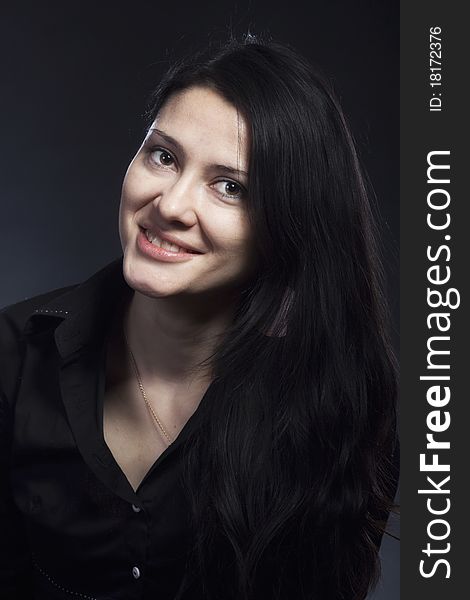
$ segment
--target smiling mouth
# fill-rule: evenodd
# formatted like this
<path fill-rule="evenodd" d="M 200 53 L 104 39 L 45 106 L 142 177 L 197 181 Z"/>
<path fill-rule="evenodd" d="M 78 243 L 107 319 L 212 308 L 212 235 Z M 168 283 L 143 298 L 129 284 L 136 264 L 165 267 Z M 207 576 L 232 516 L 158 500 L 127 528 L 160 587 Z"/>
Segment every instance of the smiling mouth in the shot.
<path fill-rule="evenodd" d="M 177 254 L 185 253 L 194 254 L 199 254 L 201 253 L 184 247 L 181 247 L 173 243 L 167 241 L 152 233 L 146 229 L 142 229 L 148 241 L 153 245 L 161 248 L 169 252 Z"/>

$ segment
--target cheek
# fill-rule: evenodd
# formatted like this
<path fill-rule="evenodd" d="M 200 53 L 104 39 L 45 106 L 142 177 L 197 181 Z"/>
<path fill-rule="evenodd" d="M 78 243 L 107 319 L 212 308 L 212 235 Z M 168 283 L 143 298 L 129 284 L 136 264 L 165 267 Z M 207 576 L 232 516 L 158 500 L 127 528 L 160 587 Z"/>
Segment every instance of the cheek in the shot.
<path fill-rule="evenodd" d="M 149 175 L 142 163 L 142 159 L 137 155 L 133 162 L 130 164 L 123 181 L 121 196 L 121 207 L 125 210 L 137 210 L 150 201 L 154 197 L 156 190 L 155 185 L 155 178 Z"/>
<path fill-rule="evenodd" d="M 231 219 L 219 219 L 218 222 L 212 220 L 212 238 L 215 242 L 216 250 L 221 254 L 233 260 L 233 265 L 237 264 L 239 266 L 251 260 L 253 254 L 254 244 L 250 226 L 245 218 L 239 215 L 232 215 Z"/>
<path fill-rule="evenodd" d="M 242 214 L 239 219 L 238 223 L 237 232 L 236 245 L 240 259 L 245 269 L 246 267 L 250 272 L 256 268 L 257 260 L 257 248 L 255 242 L 254 230 L 246 215 Z"/>
<path fill-rule="evenodd" d="M 129 172 L 124 179 L 121 194 L 121 209 L 125 211 L 132 209 L 139 204 L 139 200 L 143 197 L 143 189 L 142 183 L 137 176 Z"/>
<path fill-rule="evenodd" d="M 124 179 L 121 192 L 119 211 L 119 231 L 121 243 L 126 244 L 128 241 L 129 233 L 129 229 L 134 216 L 139 209 L 142 202 L 138 200 L 142 198 L 142 191 L 135 176 L 134 176 L 128 171 Z"/>
<path fill-rule="evenodd" d="M 250 225 L 246 216 L 242 213 L 238 218 L 232 229 L 231 228 L 234 247 L 236 248 L 240 255 L 247 256 L 251 254 L 252 249 L 254 246 L 254 238 L 251 225 Z"/>

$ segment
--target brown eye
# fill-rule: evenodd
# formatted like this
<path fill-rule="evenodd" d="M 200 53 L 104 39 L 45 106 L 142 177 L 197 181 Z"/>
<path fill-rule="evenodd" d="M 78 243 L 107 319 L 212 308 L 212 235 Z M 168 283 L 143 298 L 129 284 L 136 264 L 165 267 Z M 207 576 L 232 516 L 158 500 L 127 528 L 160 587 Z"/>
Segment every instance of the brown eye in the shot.
<path fill-rule="evenodd" d="M 152 161 L 158 165 L 171 166 L 174 162 L 172 155 L 168 151 L 161 149 L 154 149 L 150 154 Z"/>
<path fill-rule="evenodd" d="M 225 198 L 237 199 L 241 199 L 243 196 L 245 191 L 243 187 L 239 184 L 233 181 L 229 180 L 224 180 L 222 181 L 218 181 L 214 186 L 218 193 Z"/>
<path fill-rule="evenodd" d="M 229 195 L 236 195 L 240 194 L 241 190 L 240 186 L 237 184 L 233 182 L 230 181 L 225 183 L 225 192 Z"/>

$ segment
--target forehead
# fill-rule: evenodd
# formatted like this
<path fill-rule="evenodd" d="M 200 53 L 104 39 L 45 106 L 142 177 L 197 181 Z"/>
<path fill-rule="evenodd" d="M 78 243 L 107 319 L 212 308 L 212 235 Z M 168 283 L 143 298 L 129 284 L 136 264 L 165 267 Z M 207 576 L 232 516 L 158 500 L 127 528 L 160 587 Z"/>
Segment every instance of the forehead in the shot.
<path fill-rule="evenodd" d="M 152 126 L 164 132 L 168 135 L 176 139 L 186 152 L 204 153 L 204 159 L 212 162 L 223 161 L 234 162 L 246 169 L 248 161 L 249 137 L 248 127 L 245 119 L 235 106 L 229 102 L 219 93 L 208 87 L 195 86 L 174 94 L 168 98 L 159 112 Z"/>

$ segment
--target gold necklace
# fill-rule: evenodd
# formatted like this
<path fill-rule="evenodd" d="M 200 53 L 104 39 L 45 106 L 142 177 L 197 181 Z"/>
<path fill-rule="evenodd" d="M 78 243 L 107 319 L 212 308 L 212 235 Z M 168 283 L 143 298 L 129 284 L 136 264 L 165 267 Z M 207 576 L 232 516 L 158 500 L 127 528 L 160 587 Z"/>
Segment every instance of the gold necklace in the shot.
<path fill-rule="evenodd" d="M 161 432 L 168 442 L 168 445 L 174 441 L 165 429 L 153 408 L 149 402 L 146 395 L 134 355 L 131 349 L 125 333 L 124 328 L 123 330 L 124 338 L 128 349 L 135 374 L 138 382 L 139 388 L 143 397 L 145 403 L 150 413 Z"/>

